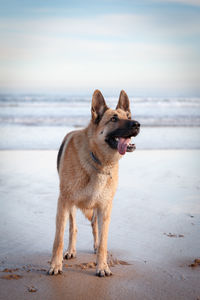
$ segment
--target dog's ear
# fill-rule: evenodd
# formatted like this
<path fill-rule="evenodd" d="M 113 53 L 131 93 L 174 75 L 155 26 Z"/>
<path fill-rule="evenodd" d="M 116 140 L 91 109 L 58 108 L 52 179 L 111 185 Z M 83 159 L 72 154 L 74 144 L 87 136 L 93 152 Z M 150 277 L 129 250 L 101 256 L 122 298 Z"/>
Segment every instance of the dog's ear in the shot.
<path fill-rule="evenodd" d="M 92 101 L 91 113 L 92 115 L 92 121 L 96 124 L 98 124 L 100 121 L 103 115 L 108 108 L 105 101 L 103 96 L 99 90 L 95 90 L 93 94 Z"/>
<path fill-rule="evenodd" d="M 120 93 L 118 104 L 117 103 L 116 109 L 120 108 L 120 109 L 124 110 L 127 114 L 128 119 L 131 119 L 131 117 L 130 104 L 129 99 L 125 91 L 123 89 Z"/>

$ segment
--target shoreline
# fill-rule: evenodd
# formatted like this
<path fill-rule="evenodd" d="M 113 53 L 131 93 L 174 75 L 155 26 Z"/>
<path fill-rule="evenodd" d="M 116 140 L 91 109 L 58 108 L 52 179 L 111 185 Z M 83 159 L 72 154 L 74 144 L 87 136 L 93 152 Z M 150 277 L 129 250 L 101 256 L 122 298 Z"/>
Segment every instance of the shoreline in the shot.
<path fill-rule="evenodd" d="M 0 149 L 10 149 L 29 150 L 27 149 L 36 150 L 50 150 L 54 150 L 59 149 L 61 143 L 65 135 L 71 131 L 78 128 L 63 126 L 15 126 L 11 125 L 9 126 L 0 127 L 0 132 L 1 138 L 0 145 Z M 200 127 L 141 127 L 141 132 L 136 138 L 132 138 L 133 143 L 135 143 L 137 150 L 146 150 L 154 149 L 152 150 L 163 149 L 200 149 Z"/>

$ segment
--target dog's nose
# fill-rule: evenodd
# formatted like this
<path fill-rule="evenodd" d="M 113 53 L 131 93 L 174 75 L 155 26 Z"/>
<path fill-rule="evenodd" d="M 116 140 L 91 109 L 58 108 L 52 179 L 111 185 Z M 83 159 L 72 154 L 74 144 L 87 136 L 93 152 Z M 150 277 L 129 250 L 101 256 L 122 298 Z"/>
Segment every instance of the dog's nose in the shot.
<path fill-rule="evenodd" d="M 132 127 L 133 128 L 139 129 L 140 127 L 140 123 L 136 121 L 132 121 L 132 125 L 131 123 Z"/>

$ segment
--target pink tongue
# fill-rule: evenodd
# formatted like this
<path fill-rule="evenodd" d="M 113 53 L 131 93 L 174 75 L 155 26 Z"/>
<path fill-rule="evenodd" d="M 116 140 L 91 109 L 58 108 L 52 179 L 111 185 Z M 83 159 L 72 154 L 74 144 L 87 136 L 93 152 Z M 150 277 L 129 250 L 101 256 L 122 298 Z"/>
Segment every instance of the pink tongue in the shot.
<path fill-rule="evenodd" d="M 122 155 L 124 155 L 126 153 L 127 147 L 130 142 L 130 138 L 125 138 L 127 139 L 123 138 L 119 138 L 118 145 L 118 152 Z"/>

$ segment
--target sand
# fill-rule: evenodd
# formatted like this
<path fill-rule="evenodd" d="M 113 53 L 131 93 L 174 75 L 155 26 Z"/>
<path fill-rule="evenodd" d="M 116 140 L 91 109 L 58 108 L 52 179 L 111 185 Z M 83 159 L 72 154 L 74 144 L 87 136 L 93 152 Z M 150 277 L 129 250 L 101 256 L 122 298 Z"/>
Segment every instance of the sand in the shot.
<path fill-rule="evenodd" d="M 64 261 L 63 274 L 55 277 L 46 275 L 49 265 L 55 228 L 55 217 L 58 192 L 58 178 L 56 172 L 56 151 L 0 151 L 0 197 L 1 201 L 0 222 L 0 299 L 130 299 L 195 299 L 200 299 L 200 238 L 200 150 L 139 150 L 134 153 L 129 153 L 120 161 L 120 174 L 118 191 L 114 199 L 108 244 L 109 254 L 109 260 L 113 274 L 110 278 L 99 278 L 95 276 L 95 256 L 92 251 L 92 235 L 89 223 L 79 212 L 77 217 L 78 229 L 77 258 Z M 65 241 L 65 249 L 67 245 L 68 231 L 67 227 Z"/>

